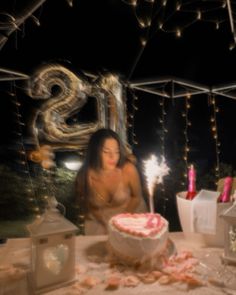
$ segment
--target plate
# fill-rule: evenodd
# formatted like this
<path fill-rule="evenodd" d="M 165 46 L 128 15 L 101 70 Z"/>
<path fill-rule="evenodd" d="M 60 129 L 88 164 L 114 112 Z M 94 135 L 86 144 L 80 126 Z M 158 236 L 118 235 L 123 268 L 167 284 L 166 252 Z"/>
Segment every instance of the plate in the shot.
<path fill-rule="evenodd" d="M 177 254 L 177 250 L 175 245 L 173 241 L 169 238 L 167 242 L 166 256 L 169 257 L 173 255 Z"/>

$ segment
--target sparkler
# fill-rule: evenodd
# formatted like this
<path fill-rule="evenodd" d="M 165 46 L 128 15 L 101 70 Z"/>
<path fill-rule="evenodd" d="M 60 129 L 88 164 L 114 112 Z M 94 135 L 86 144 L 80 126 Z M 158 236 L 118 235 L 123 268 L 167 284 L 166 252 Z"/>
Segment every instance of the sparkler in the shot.
<path fill-rule="evenodd" d="M 155 185 L 159 183 L 162 183 L 163 179 L 164 176 L 168 174 L 170 170 L 165 161 L 165 159 L 163 156 L 160 161 L 155 155 L 151 155 L 149 159 L 143 161 L 144 168 L 144 172 L 146 179 L 147 186 L 149 195 L 149 208 L 151 213 L 154 213 L 154 203 L 153 196 Z"/>

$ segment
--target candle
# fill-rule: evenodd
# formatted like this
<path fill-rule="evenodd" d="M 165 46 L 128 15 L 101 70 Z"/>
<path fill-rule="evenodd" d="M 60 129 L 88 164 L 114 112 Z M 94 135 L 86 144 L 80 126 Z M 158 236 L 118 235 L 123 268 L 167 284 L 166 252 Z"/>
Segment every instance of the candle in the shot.
<path fill-rule="evenodd" d="M 158 183 L 162 183 L 163 179 L 163 177 L 169 173 L 169 168 L 166 163 L 164 157 L 162 157 L 160 161 L 155 155 L 151 155 L 148 159 L 143 161 L 144 173 L 144 174 L 146 178 L 147 187 L 149 195 L 149 208 L 151 213 L 154 213 L 154 203 L 153 196 L 155 185 Z"/>

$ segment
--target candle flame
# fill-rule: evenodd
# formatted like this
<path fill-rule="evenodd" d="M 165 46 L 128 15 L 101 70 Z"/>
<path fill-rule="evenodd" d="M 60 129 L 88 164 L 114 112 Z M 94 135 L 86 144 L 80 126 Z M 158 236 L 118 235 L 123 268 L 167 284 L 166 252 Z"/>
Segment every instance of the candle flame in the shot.
<path fill-rule="evenodd" d="M 155 185 L 158 183 L 162 183 L 163 179 L 164 176 L 168 175 L 170 169 L 169 168 L 166 163 L 165 159 L 163 156 L 160 161 L 155 155 L 151 155 L 149 159 L 143 161 L 144 167 L 144 174 L 145 174 L 148 191 L 150 196 L 152 196 L 154 191 Z"/>

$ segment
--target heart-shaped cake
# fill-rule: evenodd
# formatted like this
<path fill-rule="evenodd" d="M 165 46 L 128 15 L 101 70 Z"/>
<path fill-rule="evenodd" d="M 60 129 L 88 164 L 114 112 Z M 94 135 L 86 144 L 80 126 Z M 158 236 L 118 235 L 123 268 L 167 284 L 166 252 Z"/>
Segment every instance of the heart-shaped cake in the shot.
<path fill-rule="evenodd" d="M 111 254 L 118 259 L 119 263 L 121 260 L 125 263 L 131 264 L 150 260 L 165 251 L 168 239 L 169 230 L 168 229 L 168 221 L 159 214 L 147 213 L 137 213 L 133 214 L 129 213 L 123 213 L 112 217 L 109 222 L 108 229 L 108 243 Z"/>

